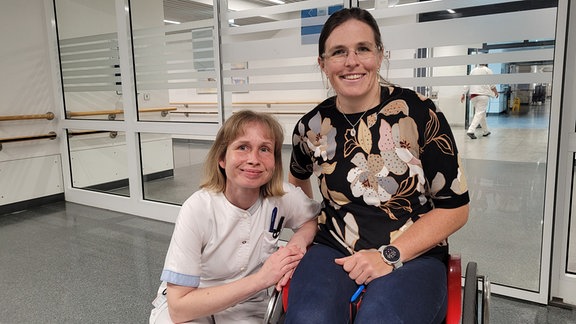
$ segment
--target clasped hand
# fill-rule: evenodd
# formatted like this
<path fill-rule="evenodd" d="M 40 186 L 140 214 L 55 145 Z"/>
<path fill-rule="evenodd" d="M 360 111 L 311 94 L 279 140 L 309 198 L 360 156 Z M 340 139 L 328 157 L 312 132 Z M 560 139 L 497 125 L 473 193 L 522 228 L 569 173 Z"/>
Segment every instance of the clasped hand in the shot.
<path fill-rule="evenodd" d="M 335 263 L 343 266 L 343 269 L 348 273 L 350 278 L 355 281 L 358 285 L 365 284 L 369 284 L 372 280 L 390 273 L 393 269 L 391 266 L 384 262 L 380 252 L 374 249 L 362 250 L 352 255 L 346 257 L 335 259 Z"/>
<path fill-rule="evenodd" d="M 294 245 L 281 247 L 266 260 L 259 272 L 259 274 L 268 287 L 276 284 L 276 289 L 280 291 L 282 288 L 288 281 L 291 277 L 294 270 L 304 255 L 304 251 L 300 248 Z"/>

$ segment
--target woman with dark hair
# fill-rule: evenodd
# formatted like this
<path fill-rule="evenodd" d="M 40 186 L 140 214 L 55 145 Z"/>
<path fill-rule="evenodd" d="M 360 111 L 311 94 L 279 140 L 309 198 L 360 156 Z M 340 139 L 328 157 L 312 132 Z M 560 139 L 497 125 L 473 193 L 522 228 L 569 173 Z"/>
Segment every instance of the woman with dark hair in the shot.
<path fill-rule="evenodd" d="M 286 323 L 347 323 L 350 315 L 350 299 L 360 286 L 366 288 L 354 323 L 441 323 L 446 313 L 447 279 L 445 262 L 448 256 L 447 238 L 467 222 L 469 196 L 453 135 L 445 117 L 431 100 L 415 92 L 382 81 L 379 70 L 385 55 L 378 24 L 368 11 L 359 8 L 341 9 L 329 17 L 322 30 L 319 40 L 318 62 L 336 95 L 327 99 L 301 118 L 294 128 L 289 180 L 312 197 L 310 178 L 313 174 L 318 177 L 323 206 L 315 241 L 298 265 L 291 282 Z"/>
<path fill-rule="evenodd" d="M 245 110 L 236 113 L 227 120 L 219 131 L 206 159 L 204 177 L 200 189 L 184 202 L 177 219 L 161 276 L 163 282 L 150 317 L 150 323 L 230 323 L 259 324 L 263 321 L 269 297 L 268 288 L 275 285 L 279 291 L 287 281 L 312 240 L 316 231 L 316 218 L 320 209 L 319 204 L 306 196 L 301 190 L 283 181 L 281 150 L 283 139 L 283 128 L 272 115 Z M 292 228 L 295 232 L 285 247 L 278 249 L 279 234 L 283 227 Z"/>

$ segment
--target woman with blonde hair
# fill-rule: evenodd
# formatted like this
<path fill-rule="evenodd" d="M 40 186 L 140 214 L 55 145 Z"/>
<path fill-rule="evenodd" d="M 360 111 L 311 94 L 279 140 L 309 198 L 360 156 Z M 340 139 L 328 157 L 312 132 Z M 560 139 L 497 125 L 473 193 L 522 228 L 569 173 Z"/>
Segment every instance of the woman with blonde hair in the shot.
<path fill-rule="evenodd" d="M 250 111 L 239 111 L 229 118 L 219 131 L 206 159 L 204 178 L 200 189 L 184 202 L 177 219 L 161 277 L 166 289 L 161 289 L 150 318 L 151 323 L 187 322 L 192 323 L 261 323 L 264 317 L 269 297 L 268 288 L 275 285 L 278 290 L 286 283 L 314 237 L 316 230 L 316 218 L 320 208 L 319 203 L 309 198 L 300 189 L 282 181 L 281 147 L 283 140 L 282 127 L 272 115 Z M 277 247 L 279 235 L 283 227 L 294 229 L 295 233 L 285 247 Z"/>

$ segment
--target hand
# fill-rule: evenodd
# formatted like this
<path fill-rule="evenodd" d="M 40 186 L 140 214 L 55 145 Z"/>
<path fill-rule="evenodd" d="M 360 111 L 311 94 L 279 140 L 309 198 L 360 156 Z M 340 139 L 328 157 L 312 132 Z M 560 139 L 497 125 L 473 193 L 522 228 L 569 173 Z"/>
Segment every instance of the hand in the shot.
<path fill-rule="evenodd" d="M 287 243 L 287 244 L 285 248 L 295 249 L 302 252 L 302 254 L 305 254 L 307 250 L 307 247 L 305 242 L 299 242 L 302 240 L 292 239 Z M 291 278 L 294 271 L 297 265 L 299 264 L 300 260 L 298 260 L 294 269 L 290 270 L 284 274 L 284 275 L 276 284 L 276 290 L 281 291 L 284 286 L 286 285 Z"/>
<path fill-rule="evenodd" d="M 497 98 L 499 97 L 499 94 L 496 87 L 492 87 L 491 89 L 494 94 L 494 97 Z"/>
<path fill-rule="evenodd" d="M 289 271 L 276 283 L 275 289 L 279 291 L 281 291 L 283 288 L 288 282 L 292 277 L 293 272 L 294 274 L 294 269 L 293 269 Z"/>
<path fill-rule="evenodd" d="M 287 280 L 302 258 L 304 254 L 297 246 L 288 246 L 284 247 L 281 247 L 266 260 L 261 268 L 258 272 L 259 280 L 265 283 L 267 287 L 280 283 L 282 283 L 280 287 L 286 284 Z"/>
<path fill-rule="evenodd" d="M 342 258 L 334 259 L 336 263 L 343 266 L 343 269 L 348 273 L 350 278 L 355 281 L 358 285 L 363 284 L 368 284 L 373 280 L 389 273 L 393 270 L 392 266 L 385 263 L 379 251 L 373 249 L 369 250 L 362 250 L 350 256 Z"/>

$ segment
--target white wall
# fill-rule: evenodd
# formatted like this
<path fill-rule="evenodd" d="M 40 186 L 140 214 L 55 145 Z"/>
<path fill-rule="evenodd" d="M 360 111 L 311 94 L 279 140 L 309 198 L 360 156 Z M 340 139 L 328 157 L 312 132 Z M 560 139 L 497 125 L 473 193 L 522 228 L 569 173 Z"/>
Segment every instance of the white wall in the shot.
<path fill-rule="evenodd" d="M 0 138 L 6 138 L 45 134 L 52 131 L 57 132 L 58 116 L 62 113 L 54 105 L 54 90 L 52 80 L 45 8 L 43 0 L 5 0 L 1 2 L 0 19 L 0 78 L 0 115 L 44 114 L 52 111 L 57 117 L 53 120 L 0 121 Z M 4 143 L 0 155 L 0 206 L 26 200 L 57 194 L 63 192 L 61 160 L 59 146 L 62 137 L 60 133 L 55 140 L 41 140 L 22 142 Z"/>

